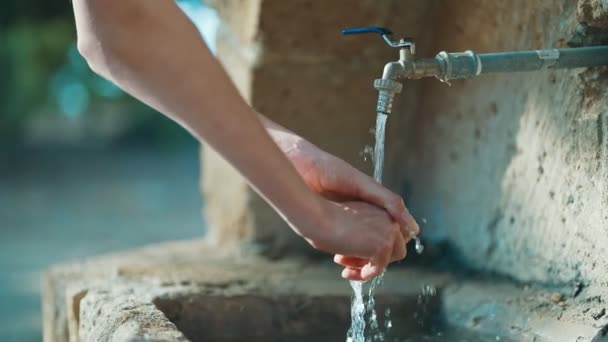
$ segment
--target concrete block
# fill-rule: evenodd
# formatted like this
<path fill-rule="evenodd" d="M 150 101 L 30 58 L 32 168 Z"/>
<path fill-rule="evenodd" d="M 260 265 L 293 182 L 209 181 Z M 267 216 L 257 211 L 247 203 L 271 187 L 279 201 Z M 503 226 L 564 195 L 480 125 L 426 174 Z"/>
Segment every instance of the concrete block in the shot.
<path fill-rule="evenodd" d="M 369 132 L 375 121 L 376 91 L 372 88 L 373 80 L 380 77 L 385 63 L 398 58 L 397 51 L 386 46 L 380 37 L 369 36 L 355 37 L 342 37 L 339 33 L 341 28 L 368 25 L 390 25 L 398 35 L 415 35 L 421 32 L 423 20 L 432 7 L 432 3 L 425 1 L 301 1 L 255 1 L 245 5 L 238 1 L 217 1 L 212 2 L 226 22 L 218 37 L 218 57 L 245 98 L 257 110 L 315 143 L 367 172 L 371 171 L 370 164 L 364 162 L 361 152 L 366 144 L 373 144 L 373 137 Z M 241 241 L 258 243 L 267 255 L 278 256 L 287 253 L 314 253 L 302 240 L 294 234 L 271 208 L 247 186 L 240 176 L 215 153 L 204 148 L 202 155 L 202 187 L 207 206 L 205 210 L 212 238 L 219 241 Z M 397 20 L 392 14 L 399 11 L 406 13 Z"/>
<path fill-rule="evenodd" d="M 401 182 L 409 195 L 408 201 L 418 218 L 425 217 L 428 223 L 421 228 L 426 239 L 444 240 L 456 250 L 451 258 L 460 260 L 465 267 L 500 273 L 521 281 L 570 287 L 579 281 L 589 285 L 587 290 L 605 294 L 607 261 L 604 256 L 608 245 L 608 220 L 605 214 L 608 203 L 606 128 L 608 84 L 605 70 L 601 68 L 483 76 L 472 80 L 452 82 L 451 88 L 432 79 L 425 80 L 418 109 L 411 125 L 397 128 L 412 138 L 403 154 L 409 157 L 397 170 L 402 170 Z M 485 52 L 548 48 L 568 42 L 577 30 L 576 3 L 556 0 L 550 6 L 544 1 L 521 1 L 506 2 L 447 2 L 437 8 L 436 17 L 445 19 L 435 32 L 433 42 L 436 50 L 459 51 L 470 49 L 480 53 Z"/>
<path fill-rule="evenodd" d="M 148 341 L 221 340 L 262 335 L 274 339 L 281 336 L 304 335 L 321 331 L 330 327 L 340 327 L 338 334 L 343 337 L 349 324 L 350 288 L 347 282 L 339 277 L 340 267 L 331 263 L 314 263 L 307 259 L 295 259 L 273 262 L 258 256 L 244 255 L 236 249 L 230 251 L 198 241 L 186 241 L 161 244 L 127 252 L 98 257 L 78 263 L 58 265 L 46 274 L 44 285 L 49 291 L 44 293 L 43 302 L 46 307 L 44 319 L 55 323 L 45 325 L 45 341 Z M 381 308 L 391 304 L 394 322 L 405 329 L 417 329 L 418 321 L 412 318 L 411 311 L 417 301 L 419 289 L 427 283 L 441 288 L 451 277 L 447 274 L 398 269 L 388 275 L 378 300 Z M 425 314 L 418 318 L 425 320 L 430 319 L 439 302 L 431 301 Z M 57 293 L 63 294 L 63 300 L 58 300 Z M 251 316 L 261 319 L 252 321 Z"/>
<path fill-rule="evenodd" d="M 596 322 L 590 316 L 580 313 L 594 306 L 572 299 L 569 295 L 565 296 L 559 294 L 528 287 L 522 287 L 507 283 L 479 279 L 471 280 L 458 284 L 448 285 L 442 292 L 442 309 L 448 324 L 479 333 L 489 337 L 485 340 L 532 341 L 601 341 L 601 335 L 605 325 L 605 321 Z M 560 300 L 555 300 L 556 295 L 560 295 Z"/>
<path fill-rule="evenodd" d="M 45 287 L 51 289 L 43 298 L 45 305 L 53 307 L 53 311 L 68 314 L 47 316 L 51 311 L 45 311 L 45 320 L 51 318 L 58 324 L 45 326 L 45 336 L 57 336 L 44 341 L 223 341 L 246 340 L 258 341 L 279 340 L 332 341 L 344 338 L 350 319 L 350 285 L 339 277 L 340 267 L 331 263 L 314 263 L 306 258 L 276 261 L 217 248 L 197 240 L 159 244 L 127 252 L 97 257 L 77 263 L 55 266 L 46 276 Z M 552 291 L 516 285 L 503 280 L 460 277 L 447 272 L 391 267 L 385 275 L 384 284 L 377 295 L 377 310 L 382 324 L 385 309 L 390 308 L 394 337 L 426 338 L 442 331 L 448 340 L 453 332 L 465 330 L 484 340 L 498 336 L 502 340 L 522 340 L 553 341 L 565 336 L 570 340 L 588 341 L 603 333 L 608 317 L 593 318 L 593 312 L 606 304 L 585 293 L 560 293 L 558 301 Z M 63 293 L 66 300 L 58 301 L 51 293 Z M 57 327 L 67 327 L 69 331 L 63 336 L 64 329 Z"/>

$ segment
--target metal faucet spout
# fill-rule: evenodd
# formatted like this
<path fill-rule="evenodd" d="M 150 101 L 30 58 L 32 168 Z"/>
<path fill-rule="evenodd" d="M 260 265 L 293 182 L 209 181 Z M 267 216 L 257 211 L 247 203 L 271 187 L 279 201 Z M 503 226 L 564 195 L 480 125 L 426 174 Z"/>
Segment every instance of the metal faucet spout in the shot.
<path fill-rule="evenodd" d="M 384 68 L 383 71 L 382 79 L 386 79 L 397 80 L 402 79 L 405 72 L 405 67 L 404 62 L 400 60 L 401 61 L 387 63 Z"/>

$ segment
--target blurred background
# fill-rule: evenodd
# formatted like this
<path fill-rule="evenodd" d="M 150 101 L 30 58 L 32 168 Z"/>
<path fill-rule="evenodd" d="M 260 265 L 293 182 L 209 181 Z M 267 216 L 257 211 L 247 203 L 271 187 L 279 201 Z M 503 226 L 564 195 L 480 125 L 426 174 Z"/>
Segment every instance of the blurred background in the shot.
<path fill-rule="evenodd" d="M 180 127 L 132 98 L 110 83 L 92 73 L 76 48 L 76 35 L 70 1 L 9 0 L 0 3 L 0 341 L 41 341 L 41 323 L 39 285 L 41 272 L 51 264 L 160 241 L 200 237 L 205 231 L 201 216 L 201 199 L 198 186 L 199 166 L 199 144 Z M 198 0 L 177 2 L 199 28 L 204 38 L 212 45 L 219 20 L 216 14 Z"/>

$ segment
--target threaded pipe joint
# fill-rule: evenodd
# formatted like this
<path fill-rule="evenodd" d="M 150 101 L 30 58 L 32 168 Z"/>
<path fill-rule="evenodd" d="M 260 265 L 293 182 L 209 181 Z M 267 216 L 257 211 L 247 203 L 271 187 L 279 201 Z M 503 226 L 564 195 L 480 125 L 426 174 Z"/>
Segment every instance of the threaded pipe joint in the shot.
<path fill-rule="evenodd" d="M 394 100 L 396 94 L 401 92 L 403 87 L 401 83 L 388 79 L 376 79 L 374 82 L 374 88 L 378 90 L 379 92 L 376 111 L 387 114 L 391 114 Z"/>

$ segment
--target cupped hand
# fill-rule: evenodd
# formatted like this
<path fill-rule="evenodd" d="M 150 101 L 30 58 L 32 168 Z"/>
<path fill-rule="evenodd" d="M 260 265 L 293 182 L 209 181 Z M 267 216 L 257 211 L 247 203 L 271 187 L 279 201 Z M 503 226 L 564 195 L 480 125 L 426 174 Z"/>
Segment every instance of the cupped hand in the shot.
<path fill-rule="evenodd" d="M 308 141 L 298 141 L 297 145 L 290 149 L 286 154 L 306 183 L 311 189 L 329 199 L 336 200 L 352 200 L 369 202 L 386 210 L 395 221 L 415 235 L 419 234 L 419 226 L 406 207 L 402 198 L 386 188 L 372 178 L 352 166 L 343 160 L 332 155 L 320 149 Z"/>
<path fill-rule="evenodd" d="M 406 207 L 402 198 L 384 187 L 372 178 L 358 170 L 344 161 L 320 149 L 309 142 L 305 141 L 300 143 L 287 154 L 294 165 L 309 187 L 314 191 L 329 199 L 338 200 L 348 199 L 367 202 L 384 209 L 390 216 L 400 227 L 403 238 L 403 257 L 398 259 L 391 259 L 390 262 L 402 259 L 406 254 L 405 245 L 413 236 L 419 235 L 419 226 Z M 373 260 L 347 253 L 336 253 L 333 261 L 344 267 L 342 277 L 351 280 L 367 280 L 379 275 L 386 265 L 384 263 L 385 259 Z M 370 225 L 367 229 L 376 229 Z M 395 249 L 399 254 L 401 249 Z"/>
<path fill-rule="evenodd" d="M 406 244 L 410 238 L 410 232 L 393 220 L 385 210 L 369 203 L 359 201 L 355 202 L 334 202 L 323 199 L 325 208 L 325 220 L 319 225 L 300 230 L 304 238 L 315 248 L 329 253 L 336 254 L 336 261 L 346 267 L 341 275 L 348 280 L 368 280 L 382 273 L 389 263 L 403 259 L 406 255 Z"/>
<path fill-rule="evenodd" d="M 353 280 L 366 280 L 378 275 L 387 264 L 386 252 L 390 254 L 389 262 L 400 259 L 399 255 L 405 256 L 405 244 L 414 236 L 419 235 L 419 226 L 407 209 L 401 197 L 387 189 L 373 179 L 342 160 L 320 149 L 301 137 L 261 116 L 274 140 L 292 163 L 310 189 L 333 202 L 334 209 L 341 206 L 344 216 L 340 223 L 349 241 L 357 244 L 351 245 L 351 250 L 345 249 L 344 241 L 334 241 L 328 245 L 316 245 L 315 239 L 307 239 L 311 244 L 335 255 L 334 261 L 345 267 L 342 277 Z M 401 246 L 392 246 L 391 253 L 387 252 L 389 248 L 385 246 L 383 253 L 363 249 L 368 248 L 377 248 L 383 238 L 393 242 L 402 241 Z M 401 232 L 400 238 L 387 233 L 387 227 Z M 376 236 L 377 240 L 366 241 L 366 234 Z M 340 203 L 348 200 L 367 202 L 363 203 Z M 366 256 L 374 255 L 373 260 Z"/>

